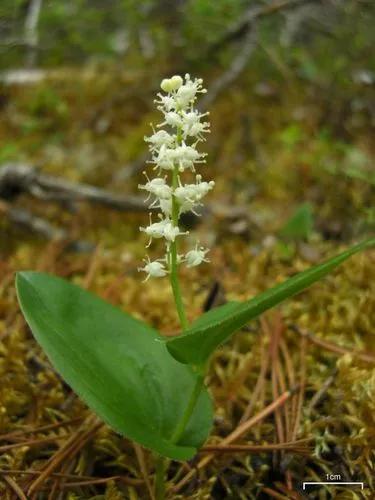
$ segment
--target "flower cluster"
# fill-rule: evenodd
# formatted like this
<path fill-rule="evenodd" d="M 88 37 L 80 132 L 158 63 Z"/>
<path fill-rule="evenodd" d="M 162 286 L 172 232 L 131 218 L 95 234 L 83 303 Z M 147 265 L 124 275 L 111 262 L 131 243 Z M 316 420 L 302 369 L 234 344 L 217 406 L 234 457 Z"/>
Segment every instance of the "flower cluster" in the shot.
<path fill-rule="evenodd" d="M 201 113 L 193 107 L 198 94 L 205 93 L 201 79 L 191 79 L 190 75 L 186 74 L 184 79 L 180 76 L 176 75 L 161 82 L 161 88 L 164 93 L 158 93 L 156 101 L 157 107 L 163 114 L 164 119 L 150 137 L 145 137 L 152 156 L 150 163 L 154 164 L 154 169 L 159 176 L 151 179 L 145 174 L 147 182 L 138 187 L 148 193 L 147 200 L 151 198 L 150 208 L 161 210 L 157 221 L 153 222 L 150 214 L 150 222 L 148 226 L 139 228 L 149 237 L 148 247 L 154 239 L 163 238 L 166 242 L 166 257 L 151 262 L 148 256 L 141 270 L 147 273 L 146 281 L 149 277 L 163 277 L 169 272 L 173 262 L 173 251 L 176 252 L 176 237 L 187 233 L 180 230 L 178 223 L 181 214 L 191 211 L 195 213 L 195 208 L 200 205 L 203 198 L 214 186 L 214 182 L 203 181 L 201 175 L 196 173 L 195 167 L 199 164 L 205 163 L 205 154 L 198 151 L 197 146 L 199 142 L 204 141 L 204 134 L 209 132 L 209 123 L 203 119 L 209 113 Z M 196 244 L 195 248 L 184 255 L 175 255 L 175 262 L 180 263 L 185 263 L 189 268 L 208 261 L 206 257 L 208 250 Z M 195 178 L 193 183 L 183 184 L 181 177 L 185 171 L 192 172 Z"/>

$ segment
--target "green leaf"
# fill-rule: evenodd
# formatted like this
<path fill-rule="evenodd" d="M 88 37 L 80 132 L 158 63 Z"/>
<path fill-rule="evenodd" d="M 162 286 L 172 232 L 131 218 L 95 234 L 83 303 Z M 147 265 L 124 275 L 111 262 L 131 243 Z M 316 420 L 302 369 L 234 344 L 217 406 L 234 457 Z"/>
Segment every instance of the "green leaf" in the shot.
<path fill-rule="evenodd" d="M 199 326 L 200 328 L 210 324 L 215 321 L 219 321 L 226 318 L 228 315 L 233 313 L 242 303 L 238 301 L 231 301 L 221 306 L 211 309 L 207 312 L 196 319 L 192 324 L 194 328 Z"/>
<path fill-rule="evenodd" d="M 286 223 L 279 233 L 283 237 L 293 240 L 302 240 L 307 238 L 313 232 L 314 221 L 311 204 L 309 203 L 305 203 L 300 205 L 294 213 Z"/>
<path fill-rule="evenodd" d="M 194 365 L 204 364 L 213 351 L 236 331 L 242 327 L 251 320 L 257 317 L 265 311 L 303 290 L 329 273 L 336 267 L 354 254 L 365 249 L 375 245 L 375 237 L 349 249 L 319 265 L 310 268 L 290 278 L 284 282 L 260 294 L 248 301 L 240 303 L 236 306 L 228 304 L 212 310 L 205 314 L 185 332 L 179 336 L 166 341 L 168 349 L 174 358 L 183 363 Z"/>
<path fill-rule="evenodd" d="M 208 436 L 212 423 L 212 403 L 205 388 L 202 393 L 188 425 L 177 445 L 171 442 L 170 437 L 182 416 L 197 378 L 191 368 L 175 361 L 168 352 L 162 337 L 152 328 L 109 304 L 92 294 L 62 279 L 41 273 L 29 272 L 19 272 L 16 281 L 18 297 L 23 313 L 35 337 L 45 351 L 54 366 L 72 388 L 96 414 L 118 432 L 160 454 L 176 460 L 185 460 L 192 457 Z"/>

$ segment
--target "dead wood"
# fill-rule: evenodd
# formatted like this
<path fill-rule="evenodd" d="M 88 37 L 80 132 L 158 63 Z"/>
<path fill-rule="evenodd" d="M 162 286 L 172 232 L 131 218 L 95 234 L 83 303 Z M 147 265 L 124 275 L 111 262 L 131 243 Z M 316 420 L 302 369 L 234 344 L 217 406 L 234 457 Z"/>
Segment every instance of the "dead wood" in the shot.
<path fill-rule="evenodd" d="M 307 3 L 320 3 L 320 0 L 281 0 L 265 5 L 251 5 L 245 12 L 241 14 L 240 18 L 233 24 L 229 28 L 222 36 L 209 47 L 209 53 L 213 54 L 220 50 L 225 46 L 230 43 L 244 38 L 255 21 L 263 17 L 303 5 Z"/>
<path fill-rule="evenodd" d="M 33 166 L 24 164 L 8 164 L 0 168 L 0 198 L 11 202 L 21 194 L 25 193 L 42 200 L 56 202 L 74 203 L 84 201 L 120 210 L 132 212 L 144 212 L 149 210 L 143 199 L 140 197 L 132 195 L 121 196 L 99 188 L 85 184 L 71 182 L 64 179 L 43 174 L 38 169 Z"/>

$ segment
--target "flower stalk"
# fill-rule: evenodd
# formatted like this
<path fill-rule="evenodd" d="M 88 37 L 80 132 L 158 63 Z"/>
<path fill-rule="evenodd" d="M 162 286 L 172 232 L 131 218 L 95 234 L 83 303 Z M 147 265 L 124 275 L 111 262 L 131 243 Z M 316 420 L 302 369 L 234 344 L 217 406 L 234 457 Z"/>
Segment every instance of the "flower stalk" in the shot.
<path fill-rule="evenodd" d="M 182 329 L 182 330 L 186 330 L 189 326 L 183 301 L 182 296 L 178 274 L 178 250 L 177 241 L 175 240 L 170 244 L 168 257 L 170 273 L 170 281 L 177 311 Z M 175 227 L 178 227 L 179 205 L 176 196 L 172 193 L 172 222 Z M 178 185 L 178 171 L 174 167 L 172 181 L 172 187 L 174 191 Z"/>

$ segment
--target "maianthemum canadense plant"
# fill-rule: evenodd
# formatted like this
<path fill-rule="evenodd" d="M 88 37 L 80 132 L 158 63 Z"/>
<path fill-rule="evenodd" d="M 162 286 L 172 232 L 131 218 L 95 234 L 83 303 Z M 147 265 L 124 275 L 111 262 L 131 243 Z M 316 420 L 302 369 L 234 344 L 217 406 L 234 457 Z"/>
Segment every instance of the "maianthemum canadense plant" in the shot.
<path fill-rule="evenodd" d="M 153 261 L 147 257 L 141 271 L 146 272 L 146 279 L 169 277 L 181 328 L 181 334 L 169 339 L 162 336 L 157 330 L 75 285 L 56 277 L 36 272 L 18 272 L 16 282 L 19 302 L 24 315 L 34 335 L 58 371 L 94 412 L 116 431 L 150 449 L 156 454 L 155 495 L 158 500 L 165 498 L 165 474 L 170 459 L 181 461 L 191 459 L 209 436 L 213 420 L 212 403 L 204 382 L 210 355 L 235 332 L 265 311 L 317 281 L 354 254 L 375 244 L 375 238 L 360 243 L 319 265 L 310 268 L 245 302 L 231 302 L 205 313 L 191 324 L 187 320 L 178 277 L 179 265 L 193 267 L 207 261 L 207 251 L 198 244 L 183 255 L 178 252 L 178 241 L 185 232 L 178 226 L 181 214 L 195 209 L 204 197 L 214 186 L 214 182 L 203 181 L 196 168 L 205 162 L 205 154 L 197 150 L 209 128 L 209 123 L 203 120 L 208 113 L 199 113 L 194 107 L 198 94 L 205 92 L 200 79 L 192 79 L 188 74 L 184 77 L 176 76 L 163 80 L 156 104 L 163 115 L 163 120 L 146 140 L 151 151 L 156 177 L 151 179 L 146 175 L 146 183 L 139 188 L 148 192 L 152 208 L 161 211 L 155 222 L 150 219 L 149 226 L 140 228 L 149 238 L 148 247 L 156 237 L 165 240 L 165 256 Z"/>

